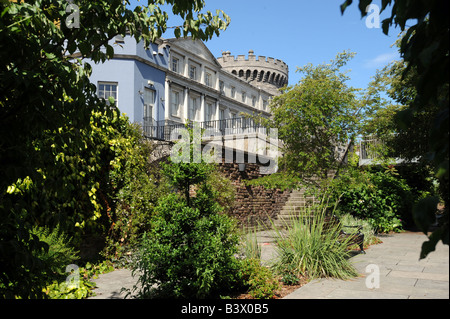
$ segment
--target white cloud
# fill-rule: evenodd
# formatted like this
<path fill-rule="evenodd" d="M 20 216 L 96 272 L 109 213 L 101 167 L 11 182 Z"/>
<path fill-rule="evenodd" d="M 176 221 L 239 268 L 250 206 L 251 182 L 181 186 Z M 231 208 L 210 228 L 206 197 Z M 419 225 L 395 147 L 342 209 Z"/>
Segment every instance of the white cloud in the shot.
<path fill-rule="evenodd" d="M 375 68 L 379 69 L 382 68 L 391 62 L 395 60 L 400 58 L 399 54 L 396 50 L 395 52 L 393 52 L 381 54 L 372 59 L 369 60 L 365 62 L 364 67 L 367 68 Z"/>

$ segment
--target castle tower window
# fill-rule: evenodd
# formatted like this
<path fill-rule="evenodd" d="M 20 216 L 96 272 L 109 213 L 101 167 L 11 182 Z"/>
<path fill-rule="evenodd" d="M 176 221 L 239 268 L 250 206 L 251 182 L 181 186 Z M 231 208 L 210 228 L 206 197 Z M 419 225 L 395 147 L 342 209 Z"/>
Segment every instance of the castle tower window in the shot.
<path fill-rule="evenodd" d="M 244 71 L 243 70 L 239 70 L 239 77 L 243 77 L 244 75 Z"/>
<path fill-rule="evenodd" d="M 264 77 L 264 71 L 261 71 L 259 75 L 258 81 L 260 82 L 263 81 Z"/>
<path fill-rule="evenodd" d="M 249 79 L 251 75 L 251 70 L 247 70 L 246 73 L 246 79 Z"/>

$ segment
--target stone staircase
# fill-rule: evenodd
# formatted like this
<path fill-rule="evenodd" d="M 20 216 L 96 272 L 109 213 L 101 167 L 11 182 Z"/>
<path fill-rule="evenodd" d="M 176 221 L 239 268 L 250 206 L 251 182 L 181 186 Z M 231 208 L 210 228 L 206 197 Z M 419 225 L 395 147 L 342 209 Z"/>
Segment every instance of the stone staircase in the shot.
<path fill-rule="evenodd" d="M 299 190 L 294 190 L 292 191 L 288 200 L 283 207 L 274 221 L 274 226 L 277 228 L 286 228 L 290 225 L 292 225 L 293 220 L 295 220 L 304 209 L 310 205 L 319 201 L 316 197 L 306 194 L 304 189 Z"/>

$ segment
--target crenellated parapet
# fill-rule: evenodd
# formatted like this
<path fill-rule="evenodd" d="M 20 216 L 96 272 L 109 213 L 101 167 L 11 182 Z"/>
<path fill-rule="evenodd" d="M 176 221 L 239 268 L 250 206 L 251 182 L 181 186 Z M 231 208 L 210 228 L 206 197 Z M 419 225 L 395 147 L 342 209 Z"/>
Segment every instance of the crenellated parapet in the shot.
<path fill-rule="evenodd" d="M 279 93 L 278 89 L 288 84 L 288 76 L 289 70 L 287 64 L 281 60 L 272 57 L 260 56 L 256 56 L 253 50 L 250 50 L 248 56 L 242 55 L 234 56 L 228 51 L 222 52 L 222 57 L 217 58 L 223 69 L 246 81 L 255 85 L 271 91 L 273 94 L 278 95 Z"/>

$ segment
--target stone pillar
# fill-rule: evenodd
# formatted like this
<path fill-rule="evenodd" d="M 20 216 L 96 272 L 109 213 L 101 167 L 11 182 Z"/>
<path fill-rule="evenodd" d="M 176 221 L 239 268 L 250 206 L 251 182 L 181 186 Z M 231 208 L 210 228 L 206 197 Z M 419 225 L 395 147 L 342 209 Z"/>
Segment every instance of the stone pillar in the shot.
<path fill-rule="evenodd" d="M 182 121 L 185 122 L 188 118 L 189 100 L 189 88 L 187 87 L 185 87 L 184 92 L 184 97 L 182 113 Z"/>

